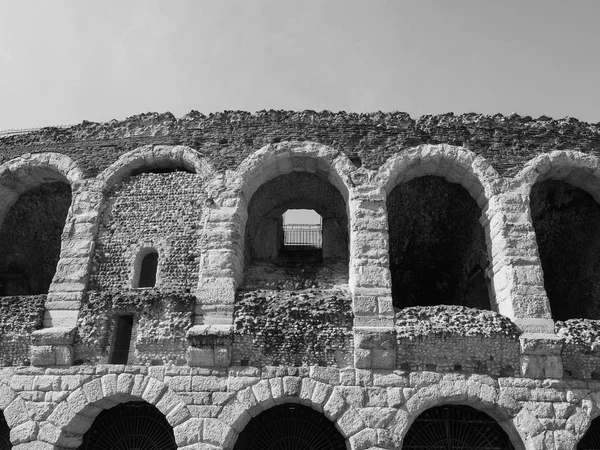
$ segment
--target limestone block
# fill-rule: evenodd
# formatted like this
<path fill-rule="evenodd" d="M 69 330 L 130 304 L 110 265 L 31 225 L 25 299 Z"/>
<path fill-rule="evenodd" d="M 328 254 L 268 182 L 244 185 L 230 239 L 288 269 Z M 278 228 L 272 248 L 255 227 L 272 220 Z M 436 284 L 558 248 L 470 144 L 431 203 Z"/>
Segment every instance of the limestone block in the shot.
<path fill-rule="evenodd" d="M 204 419 L 203 428 L 203 441 L 226 449 L 233 440 L 235 436 L 234 430 L 229 426 L 220 420 L 208 418 L 209 419 Z"/>
<path fill-rule="evenodd" d="M 28 421 L 30 419 L 26 404 L 20 397 L 16 397 L 3 411 L 6 422 L 10 428 L 12 428 L 23 423 Z"/>
<path fill-rule="evenodd" d="M 117 379 L 116 392 L 130 394 L 132 390 L 134 383 L 134 375 L 126 373 L 122 373 L 118 375 Z"/>
<path fill-rule="evenodd" d="M 283 378 L 283 395 L 287 397 L 298 397 L 300 393 L 301 386 L 302 380 L 298 377 L 287 376 Z"/>
<path fill-rule="evenodd" d="M 350 408 L 345 412 L 344 412 L 337 422 L 338 427 L 346 439 L 353 435 L 365 428 L 365 424 L 355 408 Z"/>
<path fill-rule="evenodd" d="M 31 345 L 31 364 L 35 366 L 52 366 L 56 365 L 56 355 L 54 349 L 52 345 L 45 345 L 35 346 Z"/>
<path fill-rule="evenodd" d="M 227 379 L 223 377 L 208 375 L 203 376 L 199 375 L 197 376 L 192 376 L 192 390 L 197 392 L 200 391 L 214 392 L 217 391 L 225 391 L 227 388 Z"/>
<path fill-rule="evenodd" d="M 173 429 L 176 443 L 178 447 L 181 447 L 197 443 L 202 439 L 202 431 L 203 419 L 197 418 L 190 418 L 181 424 L 177 426 Z"/>
<path fill-rule="evenodd" d="M 283 382 L 282 378 L 278 377 L 277 378 L 273 378 L 269 379 L 269 384 L 270 382 L 272 396 L 275 402 L 278 403 L 282 403 L 282 397 L 284 396 L 283 391 Z"/>
<path fill-rule="evenodd" d="M 314 389 L 316 381 L 312 379 L 308 378 L 303 378 L 302 380 L 300 392 L 299 396 L 301 403 L 310 405 L 310 403 Z"/>
<path fill-rule="evenodd" d="M 311 366 L 310 371 L 310 375 L 312 379 L 323 382 L 328 384 L 335 385 L 339 384 L 340 369 L 333 367 Z"/>
<path fill-rule="evenodd" d="M 167 390 L 161 398 L 156 404 L 157 409 L 162 412 L 165 416 L 175 408 L 181 401 L 180 397 L 174 393 Z"/>
<path fill-rule="evenodd" d="M 374 447 L 377 443 L 378 439 L 376 430 L 366 428 L 361 431 L 350 437 L 350 443 L 352 450 L 363 450 L 368 449 Z"/>
<path fill-rule="evenodd" d="M 218 419 L 232 428 L 237 432 L 241 432 L 251 419 L 252 417 L 245 407 L 245 406 L 236 402 L 232 403 L 224 406 L 219 416 Z"/>
<path fill-rule="evenodd" d="M 59 345 L 68 345 L 73 344 L 74 338 L 76 331 L 76 327 L 54 327 L 52 328 L 47 328 L 33 331 L 31 336 L 32 340 L 32 345 L 40 346 Z"/>
<path fill-rule="evenodd" d="M 338 389 L 333 389 L 333 390 L 327 401 L 324 406 L 324 412 L 329 419 L 333 421 L 336 421 L 346 408 L 347 404 L 344 396 L 342 392 Z"/>
<path fill-rule="evenodd" d="M 144 391 L 141 397 L 146 401 L 154 405 L 156 405 L 160 399 L 167 389 L 165 385 L 154 378 L 150 378 Z"/>
<path fill-rule="evenodd" d="M 396 413 L 396 409 L 392 408 L 380 407 L 367 407 L 358 409 L 359 414 L 368 428 L 385 428 L 389 423 Z"/>
<path fill-rule="evenodd" d="M 366 349 L 357 348 L 355 343 L 354 358 L 354 364 L 356 368 L 361 369 L 371 369 L 372 365 L 372 350 Z"/>
<path fill-rule="evenodd" d="M 260 381 L 260 377 L 231 376 L 227 377 L 227 391 L 238 391 L 255 384 Z"/>
<path fill-rule="evenodd" d="M 258 403 L 265 409 L 275 405 L 271 392 L 271 386 L 268 380 L 262 380 L 257 383 L 251 388 L 256 399 Z"/>
<path fill-rule="evenodd" d="M 13 445 L 13 446 L 34 440 L 37 436 L 38 428 L 38 424 L 33 421 L 29 421 L 22 424 L 12 428 L 10 431 L 10 439 Z"/>
<path fill-rule="evenodd" d="M 387 387 L 387 405 L 393 408 L 398 408 L 403 405 L 405 401 L 403 392 L 402 388 L 398 387 Z"/>
<path fill-rule="evenodd" d="M 16 398 L 16 393 L 8 386 L 4 384 L 0 383 L 0 410 L 4 409 Z"/>
<path fill-rule="evenodd" d="M 322 409 L 328 400 L 331 393 L 333 389 L 331 385 L 316 381 L 314 385 L 311 400 L 314 405 L 319 405 Z"/>
<path fill-rule="evenodd" d="M 528 438 L 535 436 L 543 432 L 544 428 L 537 418 L 527 409 L 522 409 L 517 415 L 514 420 L 515 425 L 520 432 Z"/>

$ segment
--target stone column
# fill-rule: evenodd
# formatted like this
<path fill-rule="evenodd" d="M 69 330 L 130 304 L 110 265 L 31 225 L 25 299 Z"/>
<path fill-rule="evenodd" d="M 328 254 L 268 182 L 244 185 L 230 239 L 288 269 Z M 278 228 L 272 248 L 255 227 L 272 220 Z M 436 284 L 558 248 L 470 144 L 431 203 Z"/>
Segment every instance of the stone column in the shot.
<path fill-rule="evenodd" d="M 204 208 L 199 281 L 196 293 L 197 301 L 194 326 L 187 332 L 188 340 L 192 346 L 188 348 L 188 365 L 193 366 L 227 366 L 231 358 L 231 337 L 233 330 L 233 309 L 236 290 L 243 279 L 243 234 L 247 216 L 245 202 L 239 196 L 225 189 L 218 198 L 209 197 Z"/>
<path fill-rule="evenodd" d="M 349 207 L 350 217 L 350 276 L 349 283 L 353 298 L 355 345 L 355 364 L 357 368 L 390 369 L 395 368 L 396 356 L 396 339 L 394 325 L 394 313 L 391 294 L 391 278 L 389 266 L 387 212 L 384 189 L 368 186 L 364 186 L 350 191 Z"/>
<path fill-rule="evenodd" d="M 60 259 L 47 298 L 44 319 L 44 328 L 33 332 L 32 337 L 32 365 L 72 365 L 73 351 L 72 345 L 77 325 L 78 313 L 87 288 L 91 263 L 94 251 L 95 239 L 97 235 L 98 221 L 102 206 L 103 196 L 99 183 L 94 178 L 77 182 L 72 185 L 73 200 L 63 232 Z"/>
<path fill-rule="evenodd" d="M 529 195 L 512 192 L 504 192 L 491 198 L 482 215 L 481 222 L 485 229 L 489 250 L 491 247 L 492 279 L 498 312 L 512 319 L 523 332 L 521 339 L 521 375 L 536 378 L 562 378 L 562 360 L 560 356 L 562 342 L 555 334 L 549 303 L 543 284 L 543 276 L 534 229 L 531 220 Z"/>

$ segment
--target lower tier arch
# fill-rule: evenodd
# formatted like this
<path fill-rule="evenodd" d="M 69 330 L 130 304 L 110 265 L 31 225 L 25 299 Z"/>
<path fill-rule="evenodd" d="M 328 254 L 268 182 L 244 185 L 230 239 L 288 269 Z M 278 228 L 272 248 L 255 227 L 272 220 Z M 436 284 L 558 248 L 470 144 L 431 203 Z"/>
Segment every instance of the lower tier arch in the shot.
<path fill-rule="evenodd" d="M 251 420 L 240 434 L 233 450 L 343 450 L 347 449 L 345 440 L 333 423 L 322 414 L 306 406 L 299 404 L 283 404 L 271 408 L 258 415 Z"/>
<path fill-rule="evenodd" d="M 142 401 L 134 401 L 117 405 L 100 413 L 93 422 L 92 426 L 84 435 L 80 450 L 128 450 L 132 449 L 143 450 L 177 450 L 173 429 L 164 416 L 157 408 L 150 404 Z"/>
<path fill-rule="evenodd" d="M 417 417 L 407 432 L 403 442 L 402 450 L 422 450 L 426 449 L 435 450 L 468 450 L 472 449 L 483 450 L 515 450 L 508 436 L 495 420 L 486 414 L 468 406 L 460 405 L 442 405 L 428 409 Z"/>

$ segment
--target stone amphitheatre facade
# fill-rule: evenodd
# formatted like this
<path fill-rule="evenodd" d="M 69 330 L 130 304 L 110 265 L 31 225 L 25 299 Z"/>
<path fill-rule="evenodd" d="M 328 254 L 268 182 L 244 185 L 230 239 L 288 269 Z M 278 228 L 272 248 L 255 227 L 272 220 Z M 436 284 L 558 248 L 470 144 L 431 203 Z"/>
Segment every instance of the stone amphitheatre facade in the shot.
<path fill-rule="evenodd" d="M 600 274 L 600 126 L 567 119 L 446 114 L 414 120 L 404 113 L 361 114 L 269 111 L 257 113 L 227 112 L 206 116 L 193 112 L 178 119 L 169 114 L 145 114 L 122 121 L 3 134 L 0 147 L 0 447 L 26 449 L 76 448 L 287 449 L 414 449 L 418 448 L 547 449 L 600 448 Z M 282 239 L 282 215 L 290 209 L 313 209 L 322 217 L 318 244 L 306 251 Z"/>

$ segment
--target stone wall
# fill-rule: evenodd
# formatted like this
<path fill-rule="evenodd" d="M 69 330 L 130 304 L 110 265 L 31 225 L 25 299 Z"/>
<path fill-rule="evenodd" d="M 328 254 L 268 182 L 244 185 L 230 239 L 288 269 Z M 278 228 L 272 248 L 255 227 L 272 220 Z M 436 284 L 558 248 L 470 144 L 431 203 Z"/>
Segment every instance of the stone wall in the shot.
<path fill-rule="evenodd" d="M 116 290 L 131 289 L 135 271 L 135 263 L 140 263 L 138 256 L 144 249 L 154 249 L 158 251 L 157 283 L 164 289 L 191 289 L 197 285 L 201 238 L 203 230 L 202 211 L 206 196 L 199 176 L 185 172 L 145 173 L 131 177 L 114 186 L 107 196 L 101 218 L 90 280 L 90 288 L 98 290 Z"/>
<path fill-rule="evenodd" d="M 268 144 L 289 141 L 311 141 L 331 146 L 344 153 L 357 165 L 376 170 L 396 152 L 423 144 L 448 144 L 463 147 L 485 157 L 500 174 L 512 177 L 531 159 L 537 155 L 554 150 L 572 150 L 595 154 L 600 150 L 600 124 L 588 124 L 573 118 L 555 119 L 544 116 L 535 119 L 514 114 L 489 116 L 472 113 L 460 115 L 448 114 L 422 116 L 415 120 L 403 112 L 365 114 L 304 111 L 263 111 L 253 114 L 241 111 L 229 111 L 207 115 L 193 111 L 178 119 L 169 113 L 150 113 L 134 116 L 122 121 L 113 120 L 106 123 L 85 122 L 66 129 L 46 128 L 27 134 L 0 138 L 0 164 L 23 154 L 54 151 L 69 155 L 90 177 L 98 174 L 123 154 L 148 144 L 167 145 L 184 145 L 199 151 L 220 171 L 234 168 L 250 154 Z"/>
<path fill-rule="evenodd" d="M 1 372 L 0 400 L 7 422 L 12 428 L 11 439 L 18 448 L 76 448 L 98 412 L 130 399 L 140 399 L 156 406 L 174 429 L 175 439 L 179 448 L 194 449 L 232 448 L 237 436 L 252 417 L 274 405 L 290 402 L 304 404 L 324 413 L 348 441 L 350 448 L 359 450 L 400 448 L 402 440 L 414 418 L 429 407 L 445 404 L 463 404 L 484 411 L 503 427 L 516 449 L 573 449 L 598 411 L 598 382 L 549 380 L 545 381 L 520 378 L 493 378 L 480 374 L 388 371 L 373 371 L 312 366 L 290 367 L 281 366 L 213 368 L 122 366 L 98 365 L 68 368 L 4 368 Z"/>
<path fill-rule="evenodd" d="M 556 323 L 547 293 L 532 214 L 531 192 L 547 180 L 562 180 L 600 199 L 600 159 L 593 155 L 598 149 L 598 126 L 566 120 L 474 115 L 425 117 L 415 121 L 402 114 L 268 113 L 224 113 L 206 118 L 195 113 L 178 120 L 168 116 L 144 115 L 121 123 L 85 124 L 65 130 L 50 129 L 1 139 L 0 218 L 24 194 L 51 180 L 68 183 L 73 195 L 62 234 L 60 258 L 42 310 L 30 297 L 22 299 L 34 306 L 17 343 L 0 369 L 0 407 L 11 430 L 11 442 L 22 449 L 76 448 L 100 411 L 126 401 L 143 400 L 155 405 L 173 426 L 177 445 L 187 450 L 232 449 L 236 437 L 253 416 L 275 404 L 300 402 L 324 414 L 338 428 L 352 450 L 400 448 L 407 430 L 421 412 L 436 405 L 464 404 L 485 412 L 507 432 L 516 449 L 573 448 L 599 414 L 598 323 L 592 320 Z M 441 306 L 394 309 L 389 256 L 403 252 L 397 236 L 404 209 L 425 219 L 438 213 L 442 199 L 456 195 L 461 208 L 447 205 L 443 217 L 453 218 L 467 202 L 474 213 L 449 234 L 467 239 L 465 230 L 483 230 L 459 255 L 475 250 L 485 254 L 491 311 Z M 252 208 L 266 185 L 265 210 L 297 198 L 289 192 L 305 179 L 317 180 L 308 187 L 327 186 L 347 237 L 349 257 L 311 268 L 250 264 L 245 254 L 253 229 Z M 107 365 L 118 315 L 134 315 L 133 354 L 128 365 Z M 155 289 L 135 289 L 136 264 L 146 248 L 159 251 L 159 272 Z M 433 181 L 441 188 L 426 198 L 412 193 L 412 209 L 393 205 L 394 189 Z M 10 310 L 0 343 L 11 342 L 10 326 L 26 309 Z M 536 218 L 550 202 L 535 205 Z"/>

